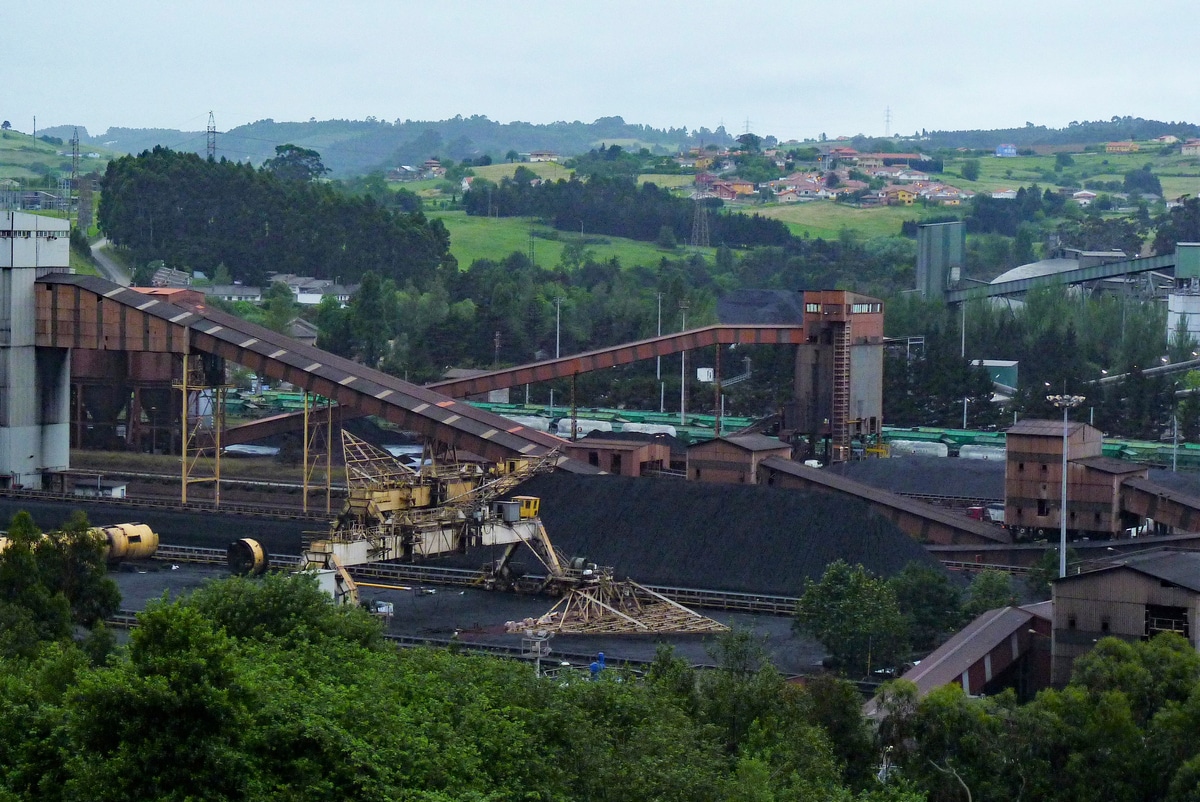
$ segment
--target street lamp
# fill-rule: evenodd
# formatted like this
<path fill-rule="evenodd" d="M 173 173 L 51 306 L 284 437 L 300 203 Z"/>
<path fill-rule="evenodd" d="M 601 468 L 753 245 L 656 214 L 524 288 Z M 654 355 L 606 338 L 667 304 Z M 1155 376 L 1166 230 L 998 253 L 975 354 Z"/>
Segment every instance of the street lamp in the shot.
<path fill-rule="evenodd" d="M 1068 455 L 1068 411 L 1084 403 L 1085 396 L 1063 394 L 1047 395 L 1048 402 L 1063 410 L 1062 475 L 1060 517 L 1060 535 L 1059 578 L 1066 577 L 1067 527 L 1067 510 L 1068 486 L 1067 477 Z"/>

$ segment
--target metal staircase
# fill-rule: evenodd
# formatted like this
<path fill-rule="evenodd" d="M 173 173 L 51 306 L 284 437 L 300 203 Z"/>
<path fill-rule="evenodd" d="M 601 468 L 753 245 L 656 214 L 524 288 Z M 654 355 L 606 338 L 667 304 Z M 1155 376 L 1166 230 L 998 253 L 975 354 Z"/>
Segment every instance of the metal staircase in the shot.
<path fill-rule="evenodd" d="M 831 437 L 833 449 L 832 459 L 836 462 L 845 461 L 849 456 L 850 360 L 851 329 L 849 320 L 834 324 L 833 385 L 831 419 Z"/>

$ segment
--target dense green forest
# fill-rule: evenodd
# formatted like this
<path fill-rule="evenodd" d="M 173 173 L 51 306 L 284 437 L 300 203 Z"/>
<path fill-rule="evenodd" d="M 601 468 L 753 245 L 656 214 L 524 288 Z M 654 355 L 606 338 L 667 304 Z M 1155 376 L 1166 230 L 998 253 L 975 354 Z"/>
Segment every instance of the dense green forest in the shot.
<path fill-rule="evenodd" d="M 268 271 L 306 275 L 355 283 L 369 269 L 400 282 L 421 281 L 454 264 L 448 252 L 448 235 L 441 223 L 379 203 L 374 197 L 344 194 L 325 184 L 293 179 L 288 167 L 312 151 L 283 147 L 283 162 L 270 162 L 261 169 L 223 160 L 213 161 L 161 148 L 110 162 L 103 180 L 97 221 L 112 242 L 127 249 L 137 264 L 159 259 L 182 270 L 199 269 L 212 276 L 222 264 L 233 279 L 261 285 Z M 298 173 L 303 177 L 311 176 L 311 170 Z"/>

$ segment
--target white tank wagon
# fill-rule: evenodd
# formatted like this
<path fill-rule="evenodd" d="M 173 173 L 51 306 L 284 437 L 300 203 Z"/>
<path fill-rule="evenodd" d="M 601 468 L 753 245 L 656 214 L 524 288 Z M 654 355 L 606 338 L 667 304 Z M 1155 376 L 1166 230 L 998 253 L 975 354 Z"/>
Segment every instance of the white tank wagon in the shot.
<path fill-rule="evenodd" d="M 947 457 L 949 453 L 948 446 L 944 443 L 904 440 L 892 440 L 888 442 L 893 456 L 913 455 L 922 456 Z"/>
<path fill-rule="evenodd" d="M 959 457 L 963 459 L 1002 461 L 1006 459 L 1007 453 L 1005 447 L 997 446 L 969 445 L 962 445 L 959 450 Z"/>
<path fill-rule="evenodd" d="M 104 554 L 106 561 L 112 563 L 128 560 L 143 560 L 152 558 L 158 550 L 160 536 L 147 525 L 140 523 L 123 523 L 114 525 L 93 527 L 88 530 L 89 534 L 99 538 L 104 542 Z M 5 536 L 0 535 L 0 553 L 9 547 L 11 541 Z"/>
<path fill-rule="evenodd" d="M 678 434 L 675 426 L 664 424 L 638 423 L 634 422 L 626 422 L 621 424 L 621 432 L 632 432 L 652 434 L 664 434 L 674 437 Z"/>

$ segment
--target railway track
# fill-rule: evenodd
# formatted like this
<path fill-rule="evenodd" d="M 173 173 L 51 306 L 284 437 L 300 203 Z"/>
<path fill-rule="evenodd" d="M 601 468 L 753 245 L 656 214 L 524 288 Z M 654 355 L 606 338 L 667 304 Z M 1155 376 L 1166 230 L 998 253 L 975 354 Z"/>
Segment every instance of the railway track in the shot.
<path fill-rule="evenodd" d="M 794 597 L 728 591 L 685 588 L 644 584 L 643 586 L 672 600 L 688 606 L 739 612 L 762 613 L 776 615 L 790 615 L 794 613 L 798 599 Z M 349 572 L 355 580 L 378 580 L 464 587 L 482 587 L 485 578 L 482 571 L 439 566 L 404 563 L 373 563 L 350 567 Z M 216 565 L 226 565 L 226 551 L 219 549 L 161 544 L 155 558 L 170 562 Z M 270 554 L 271 566 L 280 567 L 292 567 L 300 565 L 299 555 Z M 538 581 L 544 577 L 530 576 Z"/>

